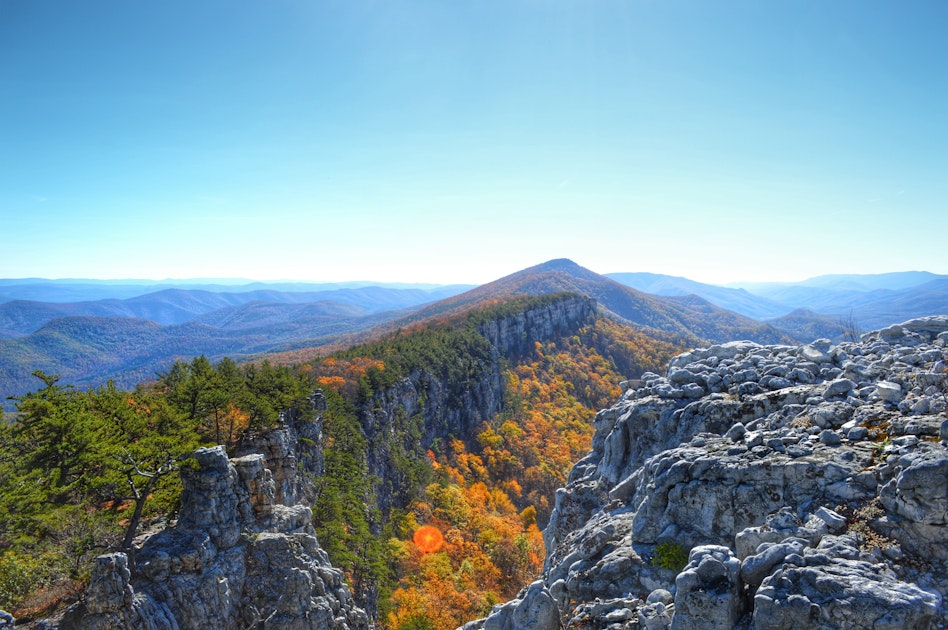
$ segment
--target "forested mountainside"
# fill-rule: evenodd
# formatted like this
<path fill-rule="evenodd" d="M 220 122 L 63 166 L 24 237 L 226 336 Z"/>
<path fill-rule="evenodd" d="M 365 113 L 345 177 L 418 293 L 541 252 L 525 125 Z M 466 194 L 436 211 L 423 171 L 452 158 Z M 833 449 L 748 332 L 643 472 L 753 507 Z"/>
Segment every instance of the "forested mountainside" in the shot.
<path fill-rule="evenodd" d="M 0 332 L 5 337 L 13 338 L 25 336 L 38 330 L 54 319 L 73 317 L 95 317 L 147 319 L 162 325 L 174 325 L 189 322 L 222 319 L 229 313 L 251 304 L 269 304 L 276 308 L 303 303 L 313 303 L 322 307 L 326 315 L 334 314 L 349 317 L 357 317 L 374 312 L 360 305 L 325 299 L 302 299 L 290 302 L 287 298 L 303 298 L 297 294 L 280 294 L 276 292 L 256 292 L 252 294 L 224 294 L 175 290 L 169 290 L 126 300 L 106 300 L 94 302 L 70 303 L 50 303 L 19 300 L 0 304 Z M 220 317 L 213 315 L 221 311 Z"/>
<path fill-rule="evenodd" d="M 851 341 L 857 339 L 863 331 L 855 318 L 843 318 L 821 315 L 807 309 L 798 309 L 782 316 L 766 322 L 781 330 L 785 330 L 797 338 L 805 340 L 828 339 L 836 341 Z"/>
<path fill-rule="evenodd" d="M 634 325 L 703 340 L 720 341 L 736 339 L 748 339 L 760 342 L 784 342 L 792 340 L 787 335 L 765 324 L 740 314 L 717 307 L 705 300 L 695 297 L 671 297 L 647 294 L 631 288 L 583 267 L 568 259 L 557 259 L 521 271 L 426 307 L 410 317 L 420 318 L 430 315 L 451 312 L 489 297 L 523 295 L 539 295 L 560 291 L 574 292 L 595 299 L 602 308 L 618 320 Z"/>
<path fill-rule="evenodd" d="M 173 326 L 162 326 L 150 320 L 107 317 L 69 317 L 52 320 L 37 331 L 24 337 L 0 340 L 0 395 L 6 404 L 6 397 L 21 395 L 35 386 L 31 373 L 37 369 L 61 375 L 65 382 L 85 387 L 97 386 L 111 380 L 120 387 L 129 388 L 167 369 L 177 360 L 203 354 L 217 361 L 226 356 L 239 360 L 302 340 L 318 343 L 319 339 L 334 338 L 343 333 L 372 327 L 401 314 L 393 312 L 353 317 L 334 304 L 279 305 L 275 307 L 247 304 L 234 311 L 229 310 L 213 325 L 195 321 Z M 275 317 L 272 312 L 274 308 L 281 312 Z"/>
<path fill-rule="evenodd" d="M 80 590 L 89 576 L 89 559 L 106 545 L 132 553 L 136 533 L 159 530 L 174 513 L 181 482 L 175 468 L 194 466 L 181 458 L 198 445 L 223 444 L 233 456 L 276 452 L 278 441 L 293 458 L 270 462 L 278 496 L 296 497 L 312 505 L 312 525 L 332 564 L 344 571 L 358 604 L 386 628 L 451 628 L 488 612 L 493 604 L 511 597 L 541 569 L 544 552 L 540 528 L 550 519 L 554 490 L 565 482 L 570 465 L 590 448 L 591 414 L 618 395 L 620 381 L 660 367 L 683 348 L 599 316 L 594 301 L 577 295 L 560 294 L 505 300 L 437 321 L 409 326 L 366 344 L 294 367 L 195 360 L 174 365 L 151 384 L 128 392 L 109 386 L 83 393 L 44 375 L 41 389 L 20 399 L 20 420 L 4 430 L 0 475 L 0 541 L 4 548 L 0 604 L 27 618 Z M 262 536 L 290 535 L 268 520 L 275 532 L 228 540 L 226 556 L 233 559 Z M 130 579 L 143 597 L 155 598 L 161 589 L 151 576 Z M 223 567 L 212 558 L 187 580 L 211 579 L 208 566 Z M 236 575 L 224 574 L 235 590 L 245 586 Z M 291 480 L 290 470 L 302 472 L 298 489 Z M 154 547 L 147 545 L 140 555 L 153 558 Z M 173 531 L 192 531 L 189 520 Z M 431 532 L 431 540 L 416 537 L 418 531 Z M 241 607 L 234 619 L 251 612 Z"/>
<path fill-rule="evenodd" d="M 786 305 L 754 294 L 745 289 L 719 286 L 693 281 L 686 278 L 650 273 L 640 272 L 636 273 L 610 273 L 605 275 L 615 281 L 643 292 L 663 296 L 676 296 L 697 295 L 718 306 L 760 320 L 775 318 L 786 314 L 793 308 Z"/>
<path fill-rule="evenodd" d="M 74 302 L 46 302 L 31 300 L 0 301 L 0 336 L 16 337 L 34 332 L 53 319 L 80 316 L 137 318 L 150 320 L 163 325 L 180 324 L 191 321 L 214 321 L 226 319 L 228 313 L 240 311 L 244 306 L 268 304 L 276 315 L 293 305 L 320 305 L 328 314 L 333 312 L 350 317 L 409 308 L 455 295 L 467 287 L 451 286 L 427 290 L 417 289 L 394 289 L 375 286 L 317 291 L 283 291 L 268 289 L 234 292 L 187 289 L 167 289 L 125 299 L 108 299 Z"/>
<path fill-rule="evenodd" d="M 948 312 L 948 276 L 922 272 L 899 272 L 882 274 L 821 276 L 797 283 L 744 283 L 743 288 L 761 297 L 783 304 L 792 309 L 804 308 L 822 315 L 840 319 L 855 319 L 866 332 L 918 317 Z"/>
<path fill-rule="evenodd" d="M 447 285 L 424 283 L 395 283 L 360 281 L 315 283 L 311 282 L 273 281 L 264 282 L 235 279 L 199 279 L 156 281 L 122 280 L 62 279 L 56 280 L 30 278 L 26 279 L 0 279 L 0 304 L 15 301 L 21 301 L 61 305 L 69 303 L 77 304 L 78 308 L 95 303 L 122 303 L 131 299 L 138 309 L 156 297 L 159 301 L 178 305 L 178 299 L 183 298 L 187 307 L 197 301 L 201 313 L 221 306 L 256 301 L 287 302 L 291 303 L 329 300 L 362 306 L 374 311 L 384 310 L 431 301 L 457 294 L 472 287 L 468 285 Z M 387 307 L 381 305 L 391 301 L 396 303 Z M 199 304 L 208 299 L 208 304 Z"/>

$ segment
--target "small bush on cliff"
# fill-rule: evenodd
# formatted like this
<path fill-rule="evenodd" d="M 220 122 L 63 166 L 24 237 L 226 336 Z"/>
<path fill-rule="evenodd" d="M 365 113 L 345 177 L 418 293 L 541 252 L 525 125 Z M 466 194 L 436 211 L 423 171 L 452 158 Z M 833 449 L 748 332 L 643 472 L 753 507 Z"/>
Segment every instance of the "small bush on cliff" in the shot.
<path fill-rule="evenodd" d="M 847 505 L 836 506 L 837 511 L 847 518 L 849 532 L 858 534 L 861 538 L 861 545 L 867 550 L 888 548 L 897 542 L 879 531 L 878 531 L 876 523 L 886 516 L 886 512 L 876 498 L 867 504 L 857 509 Z"/>
<path fill-rule="evenodd" d="M 653 553 L 652 562 L 653 566 L 655 566 L 672 571 L 677 574 L 688 564 L 688 551 L 680 544 L 669 542 L 664 542 L 657 545 Z"/>

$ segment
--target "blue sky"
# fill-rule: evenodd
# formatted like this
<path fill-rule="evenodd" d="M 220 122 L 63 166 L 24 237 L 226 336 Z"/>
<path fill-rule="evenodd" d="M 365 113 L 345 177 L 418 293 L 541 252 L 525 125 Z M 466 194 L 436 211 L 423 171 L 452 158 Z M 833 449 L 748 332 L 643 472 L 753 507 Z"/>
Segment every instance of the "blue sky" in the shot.
<path fill-rule="evenodd" d="M 598 272 L 651 271 L 711 282 L 800 279 L 824 273 L 870 273 L 916 269 L 947 274 L 948 194 L 948 2 L 561 0 L 398 1 L 260 1 L 0 0 L 0 277 L 188 278 L 193 277 L 482 283 L 548 259 L 567 257 Z"/>

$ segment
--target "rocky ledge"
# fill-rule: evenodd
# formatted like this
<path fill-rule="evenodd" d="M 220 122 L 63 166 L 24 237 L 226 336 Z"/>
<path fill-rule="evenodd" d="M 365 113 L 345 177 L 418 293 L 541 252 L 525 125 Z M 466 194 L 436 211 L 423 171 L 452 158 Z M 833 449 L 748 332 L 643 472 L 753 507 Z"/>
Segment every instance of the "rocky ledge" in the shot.
<path fill-rule="evenodd" d="M 753 628 L 761 629 L 848 628 L 948 628 L 948 415 L 948 315 L 918 319 L 864 335 L 860 341 L 833 345 L 825 339 L 801 347 L 735 342 L 700 349 L 675 357 L 664 377 L 649 372 L 630 384 L 616 405 L 596 415 L 593 451 L 573 468 L 566 487 L 557 491 L 555 512 L 545 533 L 547 556 L 543 575 L 510 602 L 497 606 L 488 618 L 465 624 L 464 630 L 642 629 Z"/>
<path fill-rule="evenodd" d="M 295 499 L 295 469 L 276 465 L 283 475 L 277 485 L 262 453 L 229 459 L 223 446 L 196 451 L 192 463 L 181 471 L 184 488 L 177 525 L 147 539 L 136 555 L 136 571 L 133 579 L 125 553 L 114 553 L 97 557 L 88 590 L 81 602 L 68 611 L 57 627 L 64 629 L 103 630 L 196 630 L 212 628 L 316 629 L 367 629 L 367 616 L 354 603 L 340 570 L 332 568 L 324 551 L 319 546 L 311 524 L 311 509 L 305 505 L 283 505 L 276 498 Z M 284 453 L 276 459 L 283 461 L 290 453 Z"/>

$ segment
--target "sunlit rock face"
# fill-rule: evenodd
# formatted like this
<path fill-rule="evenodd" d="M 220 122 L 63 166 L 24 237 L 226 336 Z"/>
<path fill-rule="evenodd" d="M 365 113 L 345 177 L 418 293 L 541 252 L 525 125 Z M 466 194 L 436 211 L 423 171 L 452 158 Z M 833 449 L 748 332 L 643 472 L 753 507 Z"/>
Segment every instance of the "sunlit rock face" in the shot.
<path fill-rule="evenodd" d="M 193 630 L 212 628 L 360 629 L 368 627 L 366 613 L 356 606 L 341 571 L 332 567 L 311 526 L 311 510 L 303 504 L 287 505 L 277 499 L 293 495 L 297 486 L 281 463 L 292 454 L 271 449 L 278 470 L 286 474 L 277 485 L 265 455 L 255 454 L 229 459 L 223 446 L 196 451 L 193 466 L 183 468 L 184 491 L 177 525 L 149 538 L 136 554 L 136 576 L 132 580 L 126 555 L 119 553 L 98 557 L 84 602 L 70 610 L 58 627 L 82 629 Z M 277 435 L 272 444 L 292 444 Z"/>
<path fill-rule="evenodd" d="M 833 345 L 825 339 L 801 346 L 763 346 L 746 341 L 696 349 L 672 359 L 665 375 L 647 373 L 629 386 L 616 405 L 597 414 L 592 452 L 574 466 L 545 533 L 547 555 L 544 574 L 515 600 L 499 606 L 488 618 L 467 623 L 465 629 L 664 628 L 948 628 L 945 599 L 948 584 L 948 316 L 921 318 L 864 335 L 860 341 Z M 538 614 L 555 601 L 558 615 Z"/>

